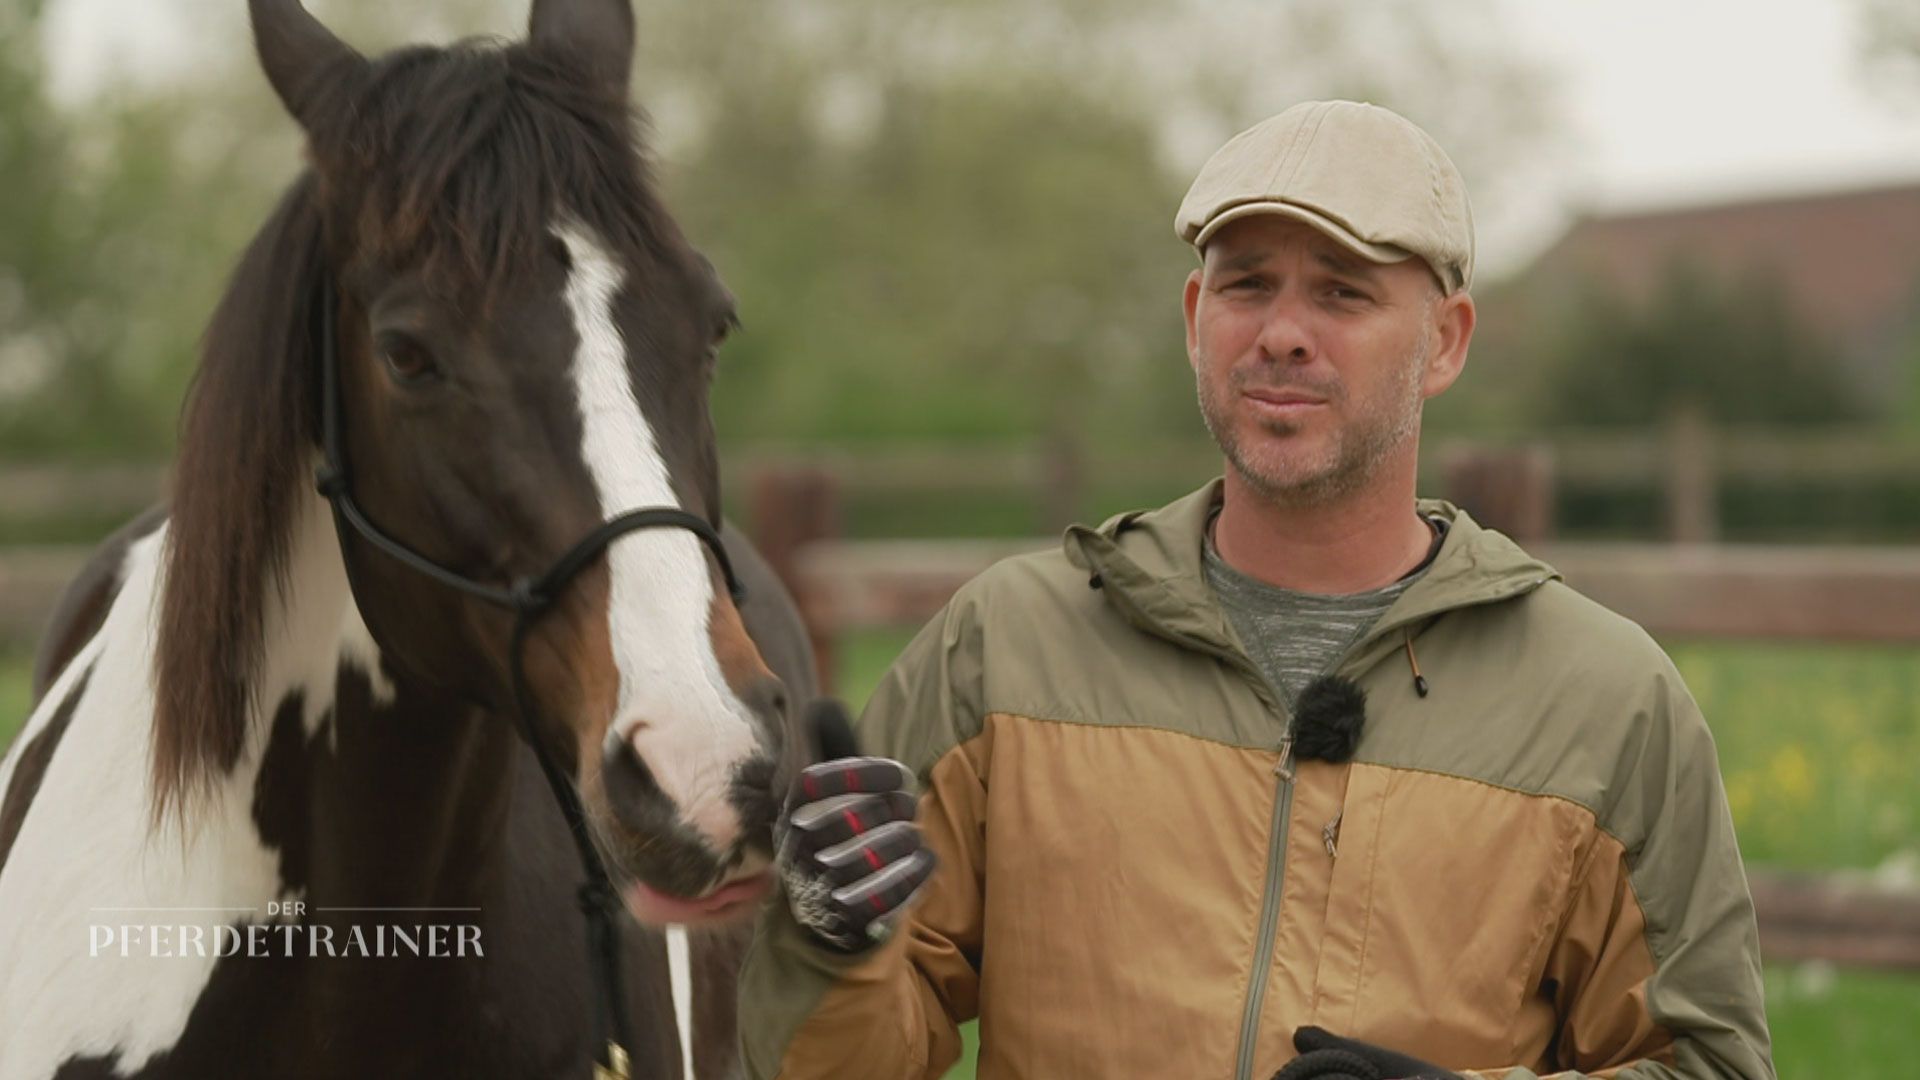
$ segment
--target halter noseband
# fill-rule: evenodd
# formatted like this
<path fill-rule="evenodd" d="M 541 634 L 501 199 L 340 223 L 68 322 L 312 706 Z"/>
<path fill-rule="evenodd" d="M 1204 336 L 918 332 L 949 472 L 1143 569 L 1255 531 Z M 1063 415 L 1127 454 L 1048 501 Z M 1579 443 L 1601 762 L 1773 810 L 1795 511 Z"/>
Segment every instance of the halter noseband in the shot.
<path fill-rule="evenodd" d="M 576 575 L 622 535 L 642 529 L 665 527 L 685 529 L 701 539 L 715 559 L 736 605 L 746 598 L 714 523 L 677 507 L 661 506 L 630 510 L 604 522 L 568 549 L 546 572 L 504 587 L 471 579 L 433 561 L 380 529 L 364 513 L 352 496 L 343 440 L 335 321 L 338 314 L 333 285 L 329 278 L 322 285 L 318 330 L 321 359 L 322 434 L 324 461 L 316 473 L 316 490 L 329 501 L 344 551 L 349 530 L 404 565 L 448 587 L 515 613 L 509 656 L 514 699 L 524 738 L 531 746 L 570 831 L 587 876 L 577 896 L 588 925 L 588 960 L 598 991 L 597 1025 L 605 1059 L 595 1067 L 595 1076 L 627 1077 L 627 1050 L 635 1045 L 625 1004 L 620 963 L 619 898 L 590 835 L 584 810 L 572 783 L 552 759 L 537 731 L 535 704 L 522 667 L 523 646 L 531 627 Z"/>

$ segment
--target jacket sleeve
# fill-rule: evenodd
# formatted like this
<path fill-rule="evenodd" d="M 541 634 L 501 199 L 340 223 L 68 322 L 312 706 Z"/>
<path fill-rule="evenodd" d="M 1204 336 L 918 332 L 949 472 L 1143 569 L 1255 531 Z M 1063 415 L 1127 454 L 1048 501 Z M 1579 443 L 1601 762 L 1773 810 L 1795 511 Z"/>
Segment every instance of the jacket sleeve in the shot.
<path fill-rule="evenodd" d="M 976 1016 L 982 917 L 983 831 L 989 741 L 975 710 L 978 654 L 952 604 L 908 646 L 878 688 L 857 725 L 863 750 L 896 758 L 913 767 L 923 786 L 916 819 L 939 865 L 892 940 L 871 954 L 851 959 L 818 946 L 794 920 L 783 896 L 776 895 L 764 911 L 741 973 L 739 1022 L 746 1075 L 752 1078 L 879 1080 L 942 1076 L 962 1052 L 957 1025 Z"/>
<path fill-rule="evenodd" d="M 1622 793 L 1611 802 L 1575 882 L 1573 898 L 1548 959 L 1544 989 L 1552 996 L 1562 1021 L 1556 1045 L 1557 1080 L 1596 1076 L 1641 1080 L 1773 1080 L 1755 916 L 1710 733 L 1678 674 L 1666 667 L 1641 718 L 1647 733 L 1635 756 L 1624 763 Z M 1490 1080 L 1535 1080 L 1534 1071 L 1520 1068 L 1467 1073 Z"/>

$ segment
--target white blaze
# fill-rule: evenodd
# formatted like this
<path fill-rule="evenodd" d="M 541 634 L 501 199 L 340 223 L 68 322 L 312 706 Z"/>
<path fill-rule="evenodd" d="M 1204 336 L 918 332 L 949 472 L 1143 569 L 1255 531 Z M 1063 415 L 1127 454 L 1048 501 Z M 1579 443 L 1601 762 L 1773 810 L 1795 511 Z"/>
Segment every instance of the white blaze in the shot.
<path fill-rule="evenodd" d="M 653 528 L 627 533 L 608 547 L 610 640 L 620 682 L 613 731 L 636 750 L 683 816 L 719 849 L 731 846 L 740 826 L 726 799 L 732 768 L 755 751 L 756 742 L 746 709 L 727 686 L 708 633 L 713 594 L 702 540 L 682 528 Z M 624 277 L 621 269 L 589 229 L 570 220 L 552 229 L 568 250 L 573 266 L 564 294 L 579 337 L 572 372 L 583 423 L 582 455 L 598 494 L 604 520 L 644 506 L 679 506 L 655 438 L 634 394 L 625 346 L 611 309 Z"/>

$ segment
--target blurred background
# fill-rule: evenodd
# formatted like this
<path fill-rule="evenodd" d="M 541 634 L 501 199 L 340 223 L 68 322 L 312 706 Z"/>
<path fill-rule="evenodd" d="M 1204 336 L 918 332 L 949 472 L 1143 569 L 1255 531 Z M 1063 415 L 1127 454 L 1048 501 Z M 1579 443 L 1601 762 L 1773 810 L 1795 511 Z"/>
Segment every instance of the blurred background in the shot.
<path fill-rule="evenodd" d="M 857 706 L 911 630 L 968 574 L 1073 522 L 1167 501 L 1218 472 L 1183 354 L 1178 291 L 1194 257 L 1172 234 L 1172 212 L 1198 164 L 1232 133 L 1303 98 L 1348 97 L 1395 107 L 1434 134 L 1466 174 L 1479 228 L 1479 329 L 1465 377 L 1427 410 L 1422 493 L 1453 498 L 1546 556 L 1577 586 L 1643 622 L 1671 649 L 1711 722 L 1761 912 L 1778 1064 L 1783 1076 L 1910 1077 L 1920 1008 L 1920 383 L 1920 6 L 1909 0 L 1564 0 L 1343 0 L 704 0 L 641 6 L 636 87 L 667 202 L 739 296 L 746 329 L 725 348 L 715 401 L 730 502 L 801 593 L 831 680 Z M 256 69 L 239 0 L 9 0 L 0 10 L 0 746 L 28 715 L 31 649 L 48 604 L 89 545 L 160 494 L 200 330 L 239 251 L 298 167 L 299 142 Z M 364 51 L 484 33 L 519 36 L 525 0 L 311 0 L 313 10 Z"/>

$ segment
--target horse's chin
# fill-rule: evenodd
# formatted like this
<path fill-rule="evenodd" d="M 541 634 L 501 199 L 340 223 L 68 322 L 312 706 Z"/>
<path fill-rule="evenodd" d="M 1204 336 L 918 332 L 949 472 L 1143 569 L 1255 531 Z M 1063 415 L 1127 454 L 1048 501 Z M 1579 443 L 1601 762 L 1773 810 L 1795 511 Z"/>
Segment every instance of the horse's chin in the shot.
<path fill-rule="evenodd" d="M 621 892 L 626 905 L 637 921 L 648 926 L 678 925 L 711 927 L 734 925 L 750 920 L 773 889 L 772 871 L 764 870 L 734 879 L 699 897 L 681 897 L 664 892 L 642 883 L 631 883 Z"/>

